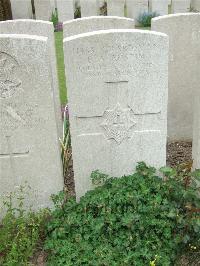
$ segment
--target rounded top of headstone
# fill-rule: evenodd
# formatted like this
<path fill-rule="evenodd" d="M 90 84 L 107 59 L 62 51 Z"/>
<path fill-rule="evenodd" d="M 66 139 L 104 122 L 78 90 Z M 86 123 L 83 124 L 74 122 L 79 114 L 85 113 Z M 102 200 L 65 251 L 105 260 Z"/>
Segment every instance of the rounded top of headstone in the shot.
<path fill-rule="evenodd" d="M 48 39 L 47 37 L 43 36 L 32 35 L 24 34 L 0 34 L 0 39 L 7 39 L 5 38 L 10 39 L 27 39 L 39 41 L 45 41 L 45 43 Z"/>
<path fill-rule="evenodd" d="M 83 39 L 84 38 L 97 36 L 113 34 L 121 34 L 125 33 L 129 34 L 142 35 L 156 36 L 161 37 L 168 38 L 168 36 L 166 34 L 154 31 L 146 30 L 130 29 L 111 29 L 107 30 L 102 30 L 90 32 L 85 33 L 65 38 L 63 42 L 67 42 L 79 39 Z"/>
<path fill-rule="evenodd" d="M 101 30 L 118 29 L 134 29 L 135 27 L 135 21 L 132 19 L 122 17 L 114 16 L 93 16 L 91 17 L 87 17 L 79 19 L 69 20 L 71 21 L 64 22 L 63 27 L 63 34 L 64 38 L 88 32 L 92 32 Z"/>
<path fill-rule="evenodd" d="M 48 21 L 41 20 L 27 19 L 14 19 L 16 20 L 12 20 L 0 21 L 0 24 L 8 24 L 13 23 L 11 24 L 16 23 L 29 23 L 38 24 L 42 24 L 53 25 L 53 23 Z"/>
<path fill-rule="evenodd" d="M 117 20 L 121 19 L 119 20 L 124 20 L 132 22 L 134 22 L 134 19 L 124 17 L 114 16 L 89 16 L 91 17 L 86 17 L 70 20 L 63 22 L 63 26 L 64 25 L 72 23 L 79 23 L 85 21 L 100 20 L 104 19 L 107 20 L 113 20 L 117 19 Z"/>
<path fill-rule="evenodd" d="M 188 13 L 182 13 L 172 14 L 161 16 L 156 17 L 152 19 L 152 23 L 160 20 L 173 19 L 173 18 L 176 19 L 182 17 L 198 16 L 200 16 L 200 13 L 190 12 L 186 12 Z"/>

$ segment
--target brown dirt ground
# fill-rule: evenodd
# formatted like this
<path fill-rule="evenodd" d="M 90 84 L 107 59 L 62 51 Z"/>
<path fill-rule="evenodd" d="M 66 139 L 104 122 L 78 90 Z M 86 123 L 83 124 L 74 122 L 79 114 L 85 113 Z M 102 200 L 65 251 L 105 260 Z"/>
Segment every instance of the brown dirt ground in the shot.
<path fill-rule="evenodd" d="M 192 159 L 192 142 L 169 142 L 167 146 L 167 165 L 174 167 L 178 165 L 183 163 L 187 163 L 191 161 Z"/>

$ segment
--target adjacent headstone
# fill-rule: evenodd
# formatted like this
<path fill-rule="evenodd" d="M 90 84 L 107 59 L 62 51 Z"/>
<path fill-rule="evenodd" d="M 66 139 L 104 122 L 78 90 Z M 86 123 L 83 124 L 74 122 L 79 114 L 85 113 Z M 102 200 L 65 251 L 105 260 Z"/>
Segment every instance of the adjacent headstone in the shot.
<path fill-rule="evenodd" d="M 57 0 L 57 6 L 58 16 L 59 22 L 62 22 L 74 19 L 74 1 L 72 0 Z"/>
<path fill-rule="evenodd" d="M 52 9 L 52 4 L 51 0 L 34 0 L 35 11 L 35 15 L 37 20 L 41 20 L 50 21 L 52 14 L 53 10 Z"/>
<path fill-rule="evenodd" d="M 158 14 L 162 16 L 163 15 L 167 15 L 168 13 L 168 0 L 151 0 L 150 3 L 150 9 L 152 12 L 156 12 Z"/>
<path fill-rule="evenodd" d="M 135 24 L 138 25 L 139 25 L 138 20 L 139 16 L 145 12 L 148 12 L 148 0 L 126 0 L 127 12 L 128 17 L 133 18 L 135 20 Z"/>
<path fill-rule="evenodd" d="M 90 176 L 92 171 L 98 169 L 102 172 L 117 177 L 131 173 L 139 160 L 158 167 L 166 164 L 166 143 L 167 97 L 168 75 L 168 38 L 165 34 L 145 31 L 123 29 L 121 30 L 113 30 L 99 31 L 78 35 L 64 39 L 65 62 L 68 84 L 69 108 L 75 180 L 76 195 L 78 199 L 92 188 Z"/>
<path fill-rule="evenodd" d="M 13 19 L 29 19 L 33 18 L 32 9 L 32 7 L 31 0 L 11 0 L 12 15 Z"/>
<path fill-rule="evenodd" d="M 195 169 L 200 169 L 200 98 L 199 87 L 198 90 L 195 91 L 194 103 L 194 107 L 193 128 L 193 136 L 192 149 L 193 167 Z M 198 68 L 198 74 L 200 77 L 200 71 Z"/>
<path fill-rule="evenodd" d="M 46 37 L 42 37 L 26 35 L 8 35 L 0 35 L 0 70 L 1 74 L 0 89 L 0 123 L 1 127 L 0 134 L 0 210 L 4 201 L 1 199 L 7 194 L 15 190 L 21 186 L 29 186 L 31 189 L 29 198 L 24 200 L 25 206 L 31 206 L 37 210 L 41 208 L 48 207 L 52 205 L 50 198 L 51 194 L 58 193 L 63 187 L 63 181 L 57 132 L 52 94 L 52 87 L 49 69 L 49 56 L 48 41 Z"/>
<path fill-rule="evenodd" d="M 98 0 L 80 0 L 81 12 L 81 17 L 95 16 L 98 15 L 99 11 L 99 5 Z"/>
<path fill-rule="evenodd" d="M 190 10 L 190 1 L 192 0 L 174 0 L 172 1 L 171 12 L 174 13 L 182 13 L 189 12 Z"/>
<path fill-rule="evenodd" d="M 63 130 L 62 121 L 61 110 L 61 106 L 59 94 L 59 90 L 57 72 L 57 64 L 55 51 L 54 34 L 54 30 L 53 25 L 51 22 L 32 20 L 13 20 L 9 21 L 0 22 L 0 33 L 3 34 L 26 34 L 33 35 L 49 37 L 48 38 L 49 54 L 51 69 L 52 82 L 53 86 L 52 96 L 54 101 L 55 107 L 55 112 L 58 131 L 58 135 L 62 140 L 63 134 L 62 135 Z"/>
<path fill-rule="evenodd" d="M 109 16 L 95 16 L 93 17 L 87 17 L 66 22 L 63 25 L 63 32 L 64 38 L 79 34 L 95 31 L 99 30 L 114 29 L 132 29 L 135 27 L 134 20 L 132 19 L 125 18 L 121 17 Z"/>
<path fill-rule="evenodd" d="M 200 14 L 194 13 L 187 13 L 183 14 L 179 14 L 160 17 L 152 20 L 152 29 L 156 31 L 165 33 L 169 36 L 170 44 L 169 73 L 169 90 L 168 113 L 168 135 L 170 140 L 192 140 L 193 107 L 193 100 L 194 90 L 199 89 L 199 79 L 200 75 L 195 72 L 200 68 L 200 64 L 199 60 L 200 56 L 200 51 L 199 47 L 200 41 Z"/>
<path fill-rule="evenodd" d="M 107 0 L 107 15 L 111 16 L 115 16 L 124 17 L 124 10 L 125 0 Z"/>
<path fill-rule="evenodd" d="M 76 6 L 80 7 L 80 0 L 75 0 L 74 3 L 74 9 Z"/>
<path fill-rule="evenodd" d="M 52 11 L 53 12 L 55 12 L 56 7 L 57 3 L 58 0 L 50 0 Z"/>

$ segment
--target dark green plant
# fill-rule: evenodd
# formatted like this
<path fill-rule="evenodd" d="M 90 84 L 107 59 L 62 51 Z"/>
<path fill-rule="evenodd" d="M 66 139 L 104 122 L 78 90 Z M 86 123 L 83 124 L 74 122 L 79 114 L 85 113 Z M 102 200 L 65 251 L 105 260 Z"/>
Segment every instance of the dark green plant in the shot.
<path fill-rule="evenodd" d="M 198 196 L 198 180 L 200 180 L 200 172 L 196 171 L 191 174 L 187 171 L 174 170 L 170 168 L 166 167 L 161 168 L 163 178 L 158 177 L 154 168 L 147 167 L 145 163 L 139 163 L 136 169 L 136 173 L 129 176 L 125 176 L 120 179 L 112 178 L 108 178 L 108 176 L 97 171 L 92 174 L 92 179 L 96 185 L 104 183 L 103 186 L 99 186 L 92 191 L 87 192 L 85 196 L 81 198 L 79 204 L 72 198 L 68 199 L 64 193 L 54 196 L 55 210 L 47 227 L 47 239 L 45 245 L 50 254 L 48 265 L 67 265 L 116 266 L 127 265 L 144 266 L 142 265 L 161 266 L 174 265 L 178 256 L 183 252 L 194 247 L 193 252 L 197 252 L 200 247 L 200 219 L 199 212 L 200 200 Z"/>
<path fill-rule="evenodd" d="M 29 260 L 31 256 L 32 256 L 44 230 L 44 222 L 49 214 L 48 210 L 45 210 L 35 213 L 32 211 L 26 212 L 24 206 L 24 187 L 20 187 L 19 191 L 15 193 L 11 193 L 7 198 L 4 203 L 4 207 L 8 209 L 0 224 L 0 265 L 9 266 L 28 265 Z"/>
<path fill-rule="evenodd" d="M 53 22 L 54 28 L 55 28 L 59 21 L 58 18 L 58 13 L 56 9 L 55 12 L 52 12 L 51 19 L 50 21 Z"/>
<path fill-rule="evenodd" d="M 141 26 L 146 27 L 151 27 L 151 19 L 160 15 L 156 12 L 145 12 L 141 14 L 140 14 L 137 20 Z"/>
<path fill-rule="evenodd" d="M 107 3 L 105 0 L 100 8 L 100 15 L 102 16 L 106 16 L 107 14 Z"/>
<path fill-rule="evenodd" d="M 75 19 L 80 18 L 81 18 L 81 9 L 80 5 L 76 2 L 75 3 L 75 8 L 74 17 Z"/>

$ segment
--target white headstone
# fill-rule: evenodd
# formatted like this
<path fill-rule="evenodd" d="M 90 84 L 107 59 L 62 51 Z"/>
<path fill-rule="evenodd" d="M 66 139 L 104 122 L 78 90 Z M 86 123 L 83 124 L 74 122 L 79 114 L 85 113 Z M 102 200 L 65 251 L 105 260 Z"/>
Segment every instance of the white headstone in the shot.
<path fill-rule="evenodd" d="M 65 63 L 68 84 L 69 108 L 73 155 L 76 195 L 78 199 L 92 188 L 90 177 L 92 171 L 98 170 L 111 176 L 116 177 L 131 173 L 139 160 L 158 167 L 166 164 L 166 125 L 168 73 L 168 37 L 164 34 L 135 30 L 115 30 L 98 31 L 79 35 L 64 39 Z"/>
<path fill-rule="evenodd" d="M 53 14 L 52 5 L 52 1 L 50 0 L 34 0 L 35 10 L 35 15 L 37 20 L 42 20 L 49 21 L 51 20 L 52 12 Z"/>
<path fill-rule="evenodd" d="M 135 19 L 135 24 L 138 25 L 139 23 L 138 24 L 138 19 L 141 14 L 145 12 L 148 12 L 148 0 L 126 0 L 127 12 L 128 17 Z"/>
<path fill-rule="evenodd" d="M 199 88 L 195 91 L 194 102 L 194 107 L 193 112 L 194 110 L 193 125 L 193 136 L 192 149 L 193 167 L 195 169 L 200 169 L 200 97 Z M 200 75 L 200 68 L 198 68 L 198 78 Z"/>
<path fill-rule="evenodd" d="M 52 8 L 52 12 L 55 12 L 56 6 L 58 0 L 50 0 L 51 8 Z"/>
<path fill-rule="evenodd" d="M 163 15 L 167 15 L 168 13 L 168 0 L 151 0 L 150 3 L 150 7 L 152 8 L 150 8 L 152 12 L 156 12 L 158 14 L 162 16 Z"/>
<path fill-rule="evenodd" d="M 197 69 L 200 69 L 200 64 L 199 60 L 200 56 L 200 51 L 199 47 L 200 41 L 200 14 L 194 13 L 187 13 L 183 14 L 179 14 L 160 17 L 152 20 L 152 29 L 161 32 L 165 33 L 169 36 L 170 44 L 169 69 L 169 91 L 168 114 L 168 135 L 170 140 L 192 140 L 193 107 L 193 93 L 195 89 L 199 88 L 199 75 L 196 74 Z"/>
<path fill-rule="evenodd" d="M 107 15 L 112 16 L 117 16 L 124 17 L 124 10 L 125 0 L 107 0 Z"/>
<path fill-rule="evenodd" d="M 67 21 L 73 19 L 74 19 L 74 1 L 72 0 L 57 0 L 57 6 L 58 16 L 59 22 L 62 22 Z"/>
<path fill-rule="evenodd" d="M 63 32 L 64 38 L 79 34 L 95 31 L 99 30 L 116 29 L 133 29 L 135 26 L 134 21 L 135 20 L 122 17 L 108 16 L 96 16 L 92 17 L 87 17 L 79 19 L 68 21 L 63 24 Z"/>
<path fill-rule="evenodd" d="M 81 12 L 81 17 L 95 16 L 98 15 L 99 11 L 99 5 L 98 0 L 80 0 Z"/>
<path fill-rule="evenodd" d="M 192 0 L 173 0 L 172 3 L 171 12 L 174 13 L 182 13 L 189 12 L 190 10 L 190 1 Z"/>
<path fill-rule="evenodd" d="M 52 206 L 50 198 L 51 194 L 59 192 L 63 187 L 63 181 L 59 147 L 54 108 L 52 96 L 52 87 L 49 69 L 49 55 L 48 42 L 46 37 L 42 37 L 26 35 L 13 35 L 0 35 L 0 70 L 1 74 L 0 91 L 0 123 L 1 127 L 0 134 L 0 209 L 2 206 L 2 198 L 6 194 L 11 192 L 21 185 L 30 186 L 31 190 L 30 197 L 24 201 L 25 205 L 32 205 L 34 209 L 38 209 Z"/>
<path fill-rule="evenodd" d="M 62 125 L 61 106 L 59 92 L 58 80 L 57 71 L 57 63 L 55 51 L 54 34 L 54 30 L 52 22 L 33 20 L 12 20 L 10 21 L 6 21 L 0 22 L 0 33 L 3 34 L 26 34 L 33 35 L 49 37 L 48 38 L 49 54 L 51 67 L 51 71 L 53 86 L 53 94 L 52 96 L 54 101 L 55 107 L 55 112 L 58 131 L 58 136 L 62 139 L 63 126 Z"/>
<path fill-rule="evenodd" d="M 11 3 L 12 15 L 13 19 L 31 19 L 33 16 L 32 11 L 32 7 L 31 0 L 11 0 L 10 3 Z"/>

